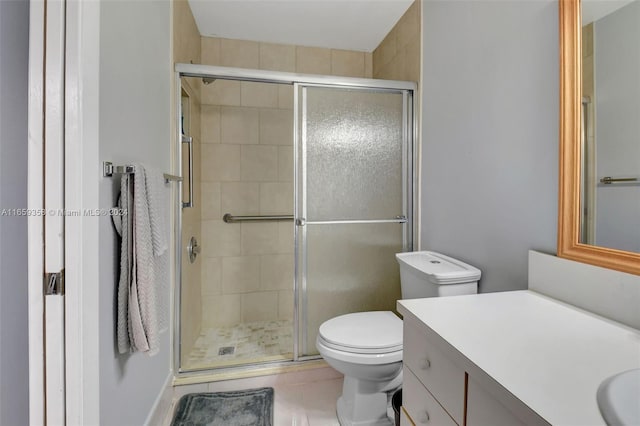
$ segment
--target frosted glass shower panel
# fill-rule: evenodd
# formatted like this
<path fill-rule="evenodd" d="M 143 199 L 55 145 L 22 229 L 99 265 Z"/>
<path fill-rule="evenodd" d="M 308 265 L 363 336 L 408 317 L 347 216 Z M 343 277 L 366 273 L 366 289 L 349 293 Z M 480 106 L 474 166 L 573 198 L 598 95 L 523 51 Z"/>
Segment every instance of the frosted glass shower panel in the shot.
<path fill-rule="evenodd" d="M 315 87 L 303 87 L 302 92 L 302 132 L 303 152 L 306 157 L 307 221 L 340 220 L 370 220 L 391 219 L 403 213 L 403 177 L 404 99 L 401 91 Z"/>
<path fill-rule="evenodd" d="M 325 321 L 336 316 L 353 312 L 395 309 L 395 303 L 400 297 L 399 268 L 394 254 L 403 251 L 403 225 L 396 223 L 370 223 L 368 224 L 349 224 L 311 225 L 307 226 L 307 255 L 306 298 L 301 305 L 307 307 L 303 314 L 306 318 L 306 336 L 303 334 L 302 350 L 304 356 L 317 354 L 315 343 L 319 327 Z"/>

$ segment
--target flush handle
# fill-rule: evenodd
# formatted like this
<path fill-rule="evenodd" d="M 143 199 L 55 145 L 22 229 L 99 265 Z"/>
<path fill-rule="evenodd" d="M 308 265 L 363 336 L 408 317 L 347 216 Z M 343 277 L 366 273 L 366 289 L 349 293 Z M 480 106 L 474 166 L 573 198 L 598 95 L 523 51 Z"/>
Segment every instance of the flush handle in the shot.
<path fill-rule="evenodd" d="M 429 422 L 430 418 L 429 413 L 425 410 L 423 413 L 422 417 L 420 419 L 420 423 L 422 424 L 426 424 Z"/>
<path fill-rule="evenodd" d="M 422 363 L 422 367 L 421 365 L 422 370 L 428 370 L 430 368 L 431 364 L 429 359 L 425 357 Z"/>

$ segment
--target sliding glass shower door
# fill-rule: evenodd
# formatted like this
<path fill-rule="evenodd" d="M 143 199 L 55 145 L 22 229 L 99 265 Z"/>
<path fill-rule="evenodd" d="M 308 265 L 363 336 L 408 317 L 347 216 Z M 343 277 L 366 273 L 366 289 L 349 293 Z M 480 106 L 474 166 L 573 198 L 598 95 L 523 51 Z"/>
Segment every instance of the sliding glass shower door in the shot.
<path fill-rule="evenodd" d="M 393 310 L 400 295 L 399 275 L 394 253 L 412 249 L 412 179 L 413 103 L 411 91 L 406 90 L 320 85 L 295 84 L 296 175 L 295 180 L 296 202 L 295 210 L 296 228 L 296 276 L 297 350 L 298 358 L 316 355 L 315 342 L 319 326 L 327 319 L 346 313 L 373 310 Z"/>
<path fill-rule="evenodd" d="M 278 365 L 317 358 L 315 343 L 320 323 L 337 315 L 368 310 L 393 310 L 400 295 L 400 279 L 395 253 L 413 249 L 414 83 L 404 82 L 318 76 L 184 64 L 177 64 L 176 173 L 185 177 L 179 191 L 192 195 L 193 204 L 186 205 L 180 194 L 176 197 L 176 277 L 175 372 L 193 376 L 205 371 L 233 369 L 246 372 L 267 363 Z M 225 92 L 239 94 L 227 98 Z"/>

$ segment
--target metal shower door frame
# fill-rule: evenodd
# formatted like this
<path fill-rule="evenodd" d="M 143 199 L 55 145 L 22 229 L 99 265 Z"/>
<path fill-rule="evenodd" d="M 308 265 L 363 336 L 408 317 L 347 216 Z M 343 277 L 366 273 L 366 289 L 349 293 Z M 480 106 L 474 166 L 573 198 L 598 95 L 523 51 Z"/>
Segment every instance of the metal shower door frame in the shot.
<path fill-rule="evenodd" d="M 366 80 L 382 84 L 357 85 L 320 83 L 316 82 L 294 82 L 294 195 L 296 199 L 294 206 L 295 269 L 294 304 L 294 361 L 318 359 L 321 355 L 301 355 L 300 346 L 304 348 L 308 347 L 307 322 L 307 310 L 302 309 L 307 303 L 307 260 L 306 253 L 308 225 L 369 224 L 398 223 L 403 226 L 403 251 L 412 251 L 416 228 L 414 224 L 415 211 L 414 204 L 416 183 L 415 144 L 417 129 L 414 113 L 415 109 L 415 86 L 411 89 L 400 87 L 389 87 L 385 85 L 386 80 Z M 309 221 L 307 213 L 307 140 L 305 127 L 307 114 L 306 91 L 309 88 L 346 89 L 380 93 L 384 92 L 402 94 L 403 98 L 402 127 L 402 199 L 402 216 L 391 219 L 366 219 Z"/>
<path fill-rule="evenodd" d="M 293 131 L 294 149 L 294 195 L 297 196 L 299 183 L 297 177 L 298 159 L 295 151 L 298 146 L 298 96 L 296 88 L 300 86 L 316 86 L 337 88 L 402 91 L 404 99 L 403 118 L 403 174 L 404 214 L 407 222 L 404 227 L 403 242 L 405 249 L 411 249 L 417 238 L 417 226 L 414 226 L 414 219 L 417 215 L 417 206 L 413 203 L 417 195 L 417 121 L 414 116 L 417 109 L 417 84 L 413 82 L 305 74 L 192 64 L 177 63 L 175 67 L 174 91 L 175 103 L 174 117 L 176 121 L 172 164 L 174 173 L 182 177 L 182 138 L 180 127 L 180 104 L 182 87 L 181 77 L 214 78 L 242 81 L 294 85 L 294 127 Z M 174 230 L 175 250 L 173 312 L 173 358 L 174 374 L 179 378 L 187 378 L 202 375 L 204 371 L 181 371 L 181 359 L 180 304 L 182 284 L 182 207 L 183 186 L 181 183 L 175 195 L 174 210 L 175 226 Z M 285 365 L 319 358 L 319 356 L 299 356 L 299 339 L 300 319 L 299 292 L 306 283 L 299 282 L 298 275 L 302 270 L 297 260 L 299 249 L 297 233 L 299 226 L 294 227 L 295 238 L 294 299 L 293 350 L 293 360 L 273 363 L 268 365 Z M 263 363 L 224 368 L 229 371 L 247 371 L 260 367 Z M 296 210 L 298 203 L 294 203 Z"/>

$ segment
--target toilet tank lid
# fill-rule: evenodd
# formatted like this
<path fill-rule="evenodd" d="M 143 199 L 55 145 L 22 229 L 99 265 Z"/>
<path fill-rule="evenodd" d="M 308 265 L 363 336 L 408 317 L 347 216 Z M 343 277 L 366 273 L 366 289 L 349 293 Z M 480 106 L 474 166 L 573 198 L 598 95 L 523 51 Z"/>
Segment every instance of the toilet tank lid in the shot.
<path fill-rule="evenodd" d="M 430 251 L 420 251 L 414 252 L 397 253 L 396 257 L 401 267 L 407 267 L 419 273 L 424 275 L 426 279 L 436 284 L 456 284 L 477 281 L 481 278 L 481 270 L 465 263 L 442 254 Z"/>

